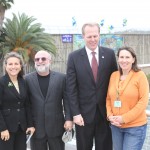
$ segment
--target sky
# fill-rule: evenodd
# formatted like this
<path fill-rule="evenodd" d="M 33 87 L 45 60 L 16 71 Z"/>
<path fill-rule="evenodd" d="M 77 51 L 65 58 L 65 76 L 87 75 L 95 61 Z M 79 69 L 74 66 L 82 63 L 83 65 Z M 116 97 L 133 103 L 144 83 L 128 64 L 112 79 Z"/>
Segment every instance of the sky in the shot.
<path fill-rule="evenodd" d="M 149 13 L 150 7 L 150 1 L 148 0 L 91 0 L 93 1 L 85 0 L 53 0 L 55 1 L 49 0 L 14 0 L 14 5 L 13 3 L 12 8 L 6 11 L 5 16 L 7 18 L 12 18 L 12 13 L 19 14 L 24 13 L 29 16 L 32 16 L 37 19 L 37 22 L 41 23 L 44 28 L 49 31 L 54 32 L 80 32 L 82 25 L 86 22 L 96 22 L 100 24 L 103 19 L 104 21 L 103 25 L 101 28 L 102 32 L 113 31 L 128 30 L 132 29 L 139 30 L 150 30 L 150 17 Z M 126 24 L 123 28 L 123 19 L 127 20 Z M 76 21 L 75 25 L 73 25 L 73 21 Z M 110 29 L 110 26 L 113 26 L 113 29 Z"/>

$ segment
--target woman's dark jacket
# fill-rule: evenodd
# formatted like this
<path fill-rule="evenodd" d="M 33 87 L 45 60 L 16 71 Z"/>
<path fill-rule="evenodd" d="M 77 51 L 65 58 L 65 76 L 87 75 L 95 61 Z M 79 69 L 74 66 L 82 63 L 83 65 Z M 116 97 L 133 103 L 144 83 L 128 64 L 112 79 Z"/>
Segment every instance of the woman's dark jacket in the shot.
<path fill-rule="evenodd" d="M 18 94 L 18 92 L 13 84 L 10 79 L 8 75 L 9 74 L 7 74 L 0 78 L 0 132 L 1 132 L 5 130 L 9 130 L 9 132 L 15 132 L 17 131 L 19 124 L 24 132 L 27 128 L 28 127 L 33 127 L 32 117 L 30 109 L 30 102 L 28 98 L 26 84 L 25 85 L 25 81 L 22 77 L 18 77 L 19 91 L 20 91 Z"/>

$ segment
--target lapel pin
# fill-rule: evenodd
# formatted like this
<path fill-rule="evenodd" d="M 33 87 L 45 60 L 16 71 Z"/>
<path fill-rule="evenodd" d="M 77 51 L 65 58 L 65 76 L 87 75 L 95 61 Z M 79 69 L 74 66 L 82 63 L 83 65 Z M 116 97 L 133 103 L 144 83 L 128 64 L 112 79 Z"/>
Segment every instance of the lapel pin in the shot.
<path fill-rule="evenodd" d="M 101 57 L 104 58 L 104 56 Z"/>

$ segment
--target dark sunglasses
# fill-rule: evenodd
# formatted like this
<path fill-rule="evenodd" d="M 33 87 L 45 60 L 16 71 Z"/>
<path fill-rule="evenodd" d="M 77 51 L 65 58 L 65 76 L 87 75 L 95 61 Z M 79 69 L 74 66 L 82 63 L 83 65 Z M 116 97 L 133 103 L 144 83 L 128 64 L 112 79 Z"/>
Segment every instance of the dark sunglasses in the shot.
<path fill-rule="evenodd" d="M 48 59 L 46 57 L 42 57 L 40 58 L 35 58 L 34 60 L 35 62 L 39 62 L 41 58 L 41 61 L 46 61 Z"/>

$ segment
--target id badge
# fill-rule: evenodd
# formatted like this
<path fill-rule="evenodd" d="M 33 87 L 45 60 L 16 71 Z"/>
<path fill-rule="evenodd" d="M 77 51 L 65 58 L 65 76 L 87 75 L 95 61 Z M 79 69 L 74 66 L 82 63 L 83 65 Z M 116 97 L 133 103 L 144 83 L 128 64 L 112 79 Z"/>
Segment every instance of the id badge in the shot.
<path fill-rule="evenodd" d="M 114 107 L 120 108 L 121 106 L 121 101 L 120 100 L 116 100 L 115 102 L 114 100 Z"/>

